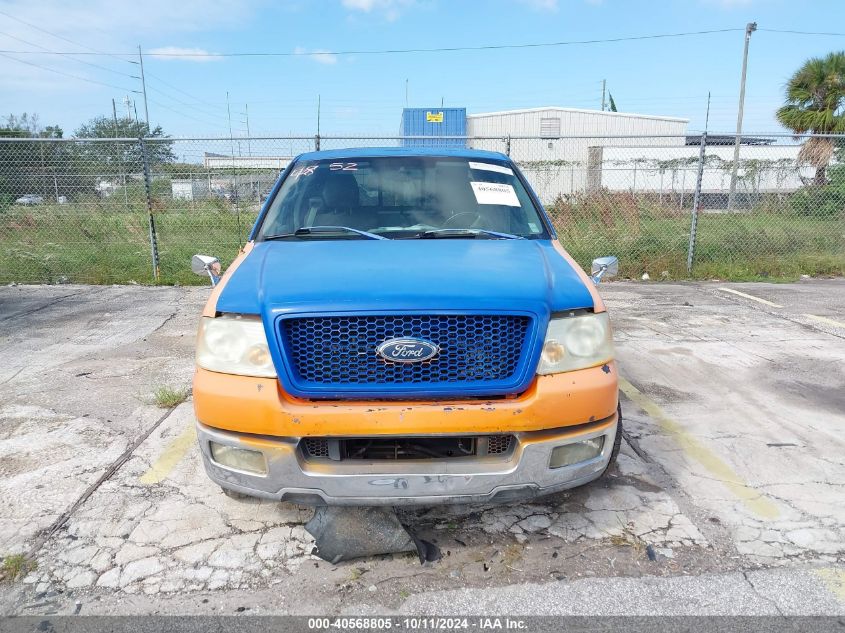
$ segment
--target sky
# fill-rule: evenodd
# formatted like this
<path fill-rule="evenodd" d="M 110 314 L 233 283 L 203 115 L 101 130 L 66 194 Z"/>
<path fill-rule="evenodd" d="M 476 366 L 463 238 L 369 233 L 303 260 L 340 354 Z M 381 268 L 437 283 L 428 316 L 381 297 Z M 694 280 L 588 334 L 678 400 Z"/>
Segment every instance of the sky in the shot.
<path fill-rule="evenodd" d="M 773 117 L 789 75 L 808 58 L 845 48 L 845 35 L 803 35 L 771 32 L 763 30 L 845 31 L 845 3 L 838 0 L 667 0 L 663 2 L 635 0 L 177 0 L 0 0 L 0 115 L 36 112 L 42 125 L 59 124 L 68 136 L 82 123 L 98 115 L 112 115 L 112 98 L 117 102 L 118 116 L 130 111 L 144 117 L 137 49 L 143 50 L 150 122 L 172 136 L 229 136 L 229 120 L 234 135 L 259 135 L 314 135 L 319 94 L 322 134 L 398 134 L 402 107 L 463 107 L 471 113 L 544 106 L 600 109 L 603 79 L 619 111 L 689 118 L 689 131 L 704 129 L 708 91 L 711 95 L 709 131 L 730 133 L 735 129 L 745 24 L 755 20 L 760 28 L 751 38 L 743 131 L 754 133 L 783 131 Z M 612 39 L 733 28 L 728 32 L 616 42 L 486 50 L 371 54 L 360 51 L 470 47 Z M 249 52 L 282 53 L 286 56 L 221 56 Z M 191 53 L 195 56 L 167 57 L 165 53 Z M 55 55 L 48 52 L 99 54 Z"/>

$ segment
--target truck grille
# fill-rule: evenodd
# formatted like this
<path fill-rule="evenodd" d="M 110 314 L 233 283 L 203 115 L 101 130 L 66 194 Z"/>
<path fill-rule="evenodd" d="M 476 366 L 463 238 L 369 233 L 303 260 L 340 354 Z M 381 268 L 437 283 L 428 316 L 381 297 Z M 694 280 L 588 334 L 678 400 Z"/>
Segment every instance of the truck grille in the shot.
<path fill-rule="evenodd" d="M 400 437 L 340 438 L 306 437 L 301 440 L 300 447 L 307 459 L 345 461 L 352 460 L 396 460 L 411 459 L 420 460 L 462 458 L 478 456 L 508 458 L 515 443 L 514 435 L 492 435 L 488 436 Z"/>
<path fill-rule="evenodd" d="M 509 435 L 497 435 L 493 436 L 490 436 L 488 440 L 488 445 L 487 454 L 503 454 L 509 451 L 513 436 Z"/>
<path fill-rule="evenodd" d="M 279 327 L 284 352 L 296 386 L 304 390 L 334 386 L 342 391 L 344 387 L 363 385 L 376 387 L 380 385 L 406 386 L 409 394 L 423 385 L 481 386 L 485 383 L 501 384 L 516 378 L 532 322 L 530 317 L 517 315 L 410 315 L 335 316 L 281 318 Z M 399 363 L 386 361 L 376 354 L 376 348 L 389 339 L 407 337 L 420 338 L 440 346 L 439 354 L 424 362 Z"/>

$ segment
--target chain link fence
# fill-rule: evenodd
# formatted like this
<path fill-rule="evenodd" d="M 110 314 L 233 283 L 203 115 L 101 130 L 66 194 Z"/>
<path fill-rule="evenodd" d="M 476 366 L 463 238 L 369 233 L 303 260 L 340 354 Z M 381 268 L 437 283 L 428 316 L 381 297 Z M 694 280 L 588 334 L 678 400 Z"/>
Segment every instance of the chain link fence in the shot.
<path fill-rule="evenodd" d="M 326 137 L 149 139 L 40 139 L 0 138 L 0 283 L 204 283 L 189 271 L 190 256 L 198 252 L 217 255 L 227 266 L 245 240 L 272 186 L 293 157 L 306 151 L 352 147 L 457 146 L 503 152 L 516 162 L 544 204 L 566 249 L 585 267 L 596 255 L 618 255 L 623 276 L 661 278 L 725 278 L 796 277 L 801 274 L 845 274 L 845 137 L 754 137 L 739 144 L 739 161 L 734 161 L 734 136 L 497 137 L 353 138 Z"/>

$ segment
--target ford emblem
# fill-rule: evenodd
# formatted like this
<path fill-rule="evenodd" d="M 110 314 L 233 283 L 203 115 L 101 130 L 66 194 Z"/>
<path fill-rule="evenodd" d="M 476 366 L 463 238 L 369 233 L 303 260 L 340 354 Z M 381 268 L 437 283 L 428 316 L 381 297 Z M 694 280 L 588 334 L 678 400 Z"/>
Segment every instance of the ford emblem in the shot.
<path fill-rule="evenodd" d="M 432 358 L 439 353 L 440 349 L 438 345 L 421 339 L 411 338 L 396 338 L 385 341 L 376 348 L 377 354 L 387 361 L 405 363 L 420 362 L 428 360 Z"/>

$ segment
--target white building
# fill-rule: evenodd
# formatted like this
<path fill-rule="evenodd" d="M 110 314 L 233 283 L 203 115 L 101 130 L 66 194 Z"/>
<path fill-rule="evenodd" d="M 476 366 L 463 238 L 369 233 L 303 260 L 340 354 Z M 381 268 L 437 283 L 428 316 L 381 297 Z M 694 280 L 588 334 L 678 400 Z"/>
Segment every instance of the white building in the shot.
<path fill-rule="evenodd" d="M 600 183 L 602 188 L 612 191 L 651 192 L 662 194 L 693 192 L 696 183 L 700 150 L 698 144 L 684 147 L 659 148 L 651 147 L 603 147 L 600 163 Z M 799 145 L 741 145 L 738 172 L 738 191 L 755 194 L 792 192 L 802 187 L 803 181 L 812 179 L 815 169 L 798 163 Z M 723 193 L 729 191 L 732 170 L 734 147 L 729 145 L 707 145 L 705 156 L 705 165 L 702 178 L 702 194 Z"/>
<path fill-rule="evenodd" d="M 504 151 L 503 140 L 510 137 L 510 155 L 519 165 L 544 203 L 558 196 L 600 186 L 600 172 L 594 169 L 601 166 L 601 147 L 650 146 L 684 147 L 688 119 L 672 117 L 555 107 L 535 108 L 467 115 L 467 135 L 471 137 L 492 137 L 488 140 L 470 140 L 469 145 L 474 148 Z"/>
<path fill-rule="evenodd" d="M 288 157 L 270 156 L 235 156 L 206 152 L 203 154 L 203 166 L 208 169 L 272 169 L 280 172 L 286 168 L 293 158 Z"/>

